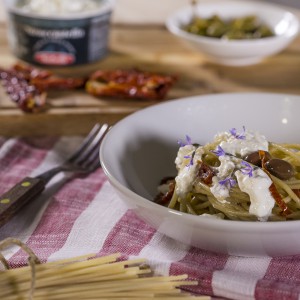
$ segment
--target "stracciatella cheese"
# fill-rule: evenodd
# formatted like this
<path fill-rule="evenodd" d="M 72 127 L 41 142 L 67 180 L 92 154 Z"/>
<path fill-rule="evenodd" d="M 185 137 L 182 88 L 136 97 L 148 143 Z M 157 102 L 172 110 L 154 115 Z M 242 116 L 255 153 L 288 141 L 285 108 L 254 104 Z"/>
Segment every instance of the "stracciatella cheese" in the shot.
<path fill-rule="evenodd" d="M 244 138 L 237 138 L 229 132 L 223 132 L 217 135 L 214 140 L 221 139 L 222 141 L 220 144 L 221 148 L 227 153 L 234 155 L 246 156 L 248 154 L 259 150 L 257 149 L 267 151 L 268 149 L 268 142 L 264 135 L 262 135 L 257 132 L 245 131 L 244 134 Z"/>
<path fill-rule="evenodd" d="M 84 12 L 92 11 L 98 8 L 101 2 L 102 1 L 90 0 L 26 0 L 28 1 L 21 2 L 20 6 L 26 11 L 43 15 L 60 14 L 68 14 Z"/>
<path fill-rule="evenodd" d="M 237 179 L 237 183 L 240 189 L 249 195 L 251 203 L 249 213 L 257 216 L 259 220 L 264 221 L 271 215 L 275 202 L 269 190 L 269 188 L 272 182 L 266 173 L 259 169 L 254 171 L 251 177 L 242 173 L 240 170 L 234 171 L 239 168 L 240 160 L 235 157 L 229 155 L 219 156 L 220 165 L 210 190 L 215 197 L 220 201 L 224 201 L 229 195 L 230 185 L 221 185 L 219 180 L 223 180 L 231 174 L 234 174 Z M 222 132 L 215 137 L 215 140 L 221 140 L 220 146 L 226 154 L 231 154 L 235 156 L 243 157 L 250 153 L 260 150 L 268 151 L 268 141 L 264 136 L 256 132 L 245 131 L 242 138 L 238 138 L 231 133 L 227 132 Z"/>
<path fill-rule="evenodd" d="M 176 183 L 176 192 L 179 196 L 183 196 L 192 190 L 193 184 L 197 174 L 198 168 L 197 164 L 193 163 L 193 164 L 190 163 L 192 158 L 195 161 L 200 160 L 203 153 L 201 147 L 197 148 L 192 145 L 185 145 L 184 147 L 180 147 L 178 154 L 175 160 L 175 163 L 178 171 L 178 175 L 175 179 Z M 193 154 L 194 150 L 196 152 Z"/>
<path fill-rule="evenodd" d="M 242 173 L 241 171 L 236 171 L 235 173 L 239 186 L 241 190 L 249 195 L 251 203 L 250 207 L 249 212 L 250 213 L 257 216 L 260 221 L 266 221 L 271 214 L 273 208 L 275 204 L 275 201 L 270 192 L 269 188 L 272 182 L 268 175 L 260 169 L 258 168 L 253 172 L 253 176 L 251 177 Z"/>
<path fill-rule="evenodd" d="M 215 167 L 215 175 L 212 179 L 212 183 L 210 186 L 210 191 L 219 202 L 226 203 L 226 198 L 230 197 L 230 190 L 236 183 L 242 191 L 248 194 L 251 202 L 249 213 L 255 215 L 261 221 L 267 220 L 270 215 L 275 204 L 275 201 L 270 192 L 269 188 L 272 182 L 266 173 L 260 169 L 253 169 L 251 176 L 244 174 L 240 171 L 242 158 L 248 154 L 259 150 L 268 151 L 268 142 L 265 136 L 261 135 L 257 132 L 253 132 L 244 130 L 243 135 L 238 135 L 234 132 L 222 132 L 216 135 L 213 142 L 218 145 L 223 152 L 219 157 L 220 166 Z M 191 144 L 179 148 L 179 150 L 175 161 L 178 172 L 176 179 L 176 192 L 179 197 L 183 197 L 192 190 L 194 183 L 196 179 L 199 166 L 197 162 L 202 160 L 203 146 L 197 147 Z M 193 157 L 194 163 L 189 165 L 190 158 Z"/>

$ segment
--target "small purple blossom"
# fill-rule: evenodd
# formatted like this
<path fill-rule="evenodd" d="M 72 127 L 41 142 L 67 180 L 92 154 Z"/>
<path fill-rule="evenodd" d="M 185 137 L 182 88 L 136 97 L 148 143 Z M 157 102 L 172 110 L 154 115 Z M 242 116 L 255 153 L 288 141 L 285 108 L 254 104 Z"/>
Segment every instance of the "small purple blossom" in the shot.
<path fill-rule="evenodd" d="M 234 187 L 237 183 L 235 179 L 231 177 L 228 177 L 224 179 L 219 181 L 219 184 L 226 186 L 228 186 L 228 184 L 230 188 Z"/>
<path fill-rule="evenodd" d="M 238 134 L 236 128 L 233 128 L 228 131 L 236 138 L 239 139 L 243 139 L 247 138 L 245 136 L 245 126 L 243 126 L 243 132 Z"/>
<path fill-rule="evenodd" d="M 253 175 L 253 168 L 248 162 L 244 161 L 242 161 L 241 164 L 243 167 L 241 168 L 241 172 L 245 175 L 249 175 L 249 177 L 252 177 Z"/>
<path fill-rule="evenodd" d="M 190 167 L 193 166 L 193 161 L 194 155 L 187 155 L 183 157 L 190 160 L 189 161 L 189 162 L 186 166 L 186 167 Z"/>
<path fill-rule="evenodd" d="M 183 140 L 178 140 L 178 145 L 179 143 L 180 147 L 183 147 L 187 145 L 192 145 L 192 141 L 190 136 L 188 135 L 186 135 L 186 142 L 181 141 Z"/>
<path fill-rule="evenodd" d="M 218 157 L 226 155 L 225 151 L 223 149 L 220 145 L 218 145 L 217 150 L 212 150 L 212 152 L 218 156 Z"/>
<path fill-rule="evenodd" d="M 189 167 L 193 166 L 194 162 L 194 160 L 193 162 L 196 151 L 192 151 L 194 152 L 190 155 L 185 155 L 184 158 L 189 159 L 189 163 L 185 166 L 187 167 Z"/>

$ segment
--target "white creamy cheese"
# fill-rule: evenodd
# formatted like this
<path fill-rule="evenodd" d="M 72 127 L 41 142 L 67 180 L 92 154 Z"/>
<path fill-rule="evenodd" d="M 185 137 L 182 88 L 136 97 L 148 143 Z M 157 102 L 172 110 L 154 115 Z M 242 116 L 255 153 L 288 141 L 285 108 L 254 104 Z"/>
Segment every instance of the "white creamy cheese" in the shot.
<path fill-rule="evenodd" d="M 224 202 L 229 195 L 230 188 L 231 188 L 229 184 L 225 185 L 220 184 L 219 181 L 227 178 L 231 176 L 234 171 L 240 160 L 234 157 L 225 155 L 220 157 L 219 156 L 220 166 L 216 168 L 217 172 L 217 175 L 213 177 L 213 180 L 212 185 L 210 189 L 215 198 L 222 202 Z"/>
<path fill-rule="evenodd" d="M 175 179 L 176 183 L 176 192 L 179 197 L 183 197 L 192 190 L 193 184 L 196 178 L 197 172 L 199 167 L 196 161 L 200 160 L 203 153 L 202 147 L 197 148 L 192 145 L 187 145 L 183 147 L 180 147 L 176 158 L 175 162 L 178 172 L 178 174 Z M 190 162 L 193 155 L 193 164 L 190 164 Z M 192 154 L 196 151 L 194 155 Z"/>
<path fill-rule="evenodd" d="M 211 192 L 214 196 L 217 199 L 221 202 L 226 202 L 226 198 L 230 197 L 229 196 L 230 186 L 227 185 L 223 185 L 219 183 L 219 178 L 216 176 L 215 175 L 212 179 L 212 185 L 210 189 Z"/>
<path fill-rule="evenodd" d="M 245 131 L 244 135 L 244 139 L 237 138 L 229 132 L 224 132 L 217 135 L 214 139 L 221 139 L 222 141 L 220 144 L 221 148 L 227 153 L 235 155 L 239 155 L 243 157 L 248 154 L 254 152 L 258 150 L 262 150 L 267 151 L 268 149 L 268 142 L 266 138 L 262 135 L 256 132 Z"/>
<path fill-rule="evenodd" d="M 249 210 L 249 214 L 250 213 L 257 216 L 260 221 L 266 221 L 271 214 L 273 208 L 275 204 L 275 201 L 270 192 L 269 188 L 272 182 L 268 175 L 263 171 L 258 168 L 253 171 L 253 176 L 251 177 L 242 173 L 242 172 L 238 170 L 235 173 L 239 186 L 241 190 L 249 195 L 251 203 Z"/>
<path fill-rule="evenodd" d="M 249 195 L 251 203 L 249 213 L 257 216 L 260 221 L 266 221 L 271 214 L 275 201 L 270 192 L 269 188 L 272 182 L 268 175 L 262 170 L 258 168 L 252 170 L 251 175 L 244 170 L 242 173 L 241 169 L 245 166 L 243 166 L 240 159 L 253 152 L 260 150 L 268 151 L 268 142 L 265 137 L 257 132 L 245 131 L 239 134 L 234 131 L 229 132 L 222 132 L 215 136 L 214 143 L 218 143 L 221 148 L 216 149 L 224 151 L 223 155 L 219 155 L 220 166 L 216 168 L 216 174 L 212 179 L 212 183 L 210 189 L 215 198 L 224 203 L 229 196 L 233 184 L 238 184 L 241 190 Z M 197 148 L 190 144 L 179 148 L 175 162 L 178 172 L 176 179 L 176 192 L 179 197 L 183 197 L 192 190 L 197 174 L 199 166 L 196 161 L 200 161 L 204 152 L 202 147 Z M 193 164 L 189 164 L 194 151 Z M 234 156 L 227 155 L 228 153 Z"/>
<path fill-rule="evenodd" d="M 191 155 L 192 155 L 193 151 L 195 151 L 196 147 L 192 145 L 186 145 L 184 146 L 179 148 L 176 159 L 175 160 L 175 164 L 178 171 L 179 171 L 184 168 L 185 168 L 188 163 L 188 159 L 184 157 Z"/>
<path fill-rule="evenodd" d="M 231 174 L 236 166 L 235 161 L 235 159 L 229 156 L 221 156 L 219 158 L 220 162 L 220 166 L 217 169 L 218 173 L 218 177 L 221 178 L 225 178 Z"/>
<path fill-rule="evenodd" d="M 251 176 L 240 171 L 241 167 L 240 160 L 235 157 L 227 155 L 219 155 L 220 165 L 217 169 L 217 173 L 213 180 L 212 185 L 210 189 L 213 195 L 221 202 L 225 201 L 228 196 L 229 198 L 230 184 L 220 184 L 220 181 L 225 179 L 234 175 L 237 179 L 237 183 L 240 189 L 249 195 L 251 203 L 249 210 L 249 213 L 257 216 L 259 220 L 263 221 L 267 220 L 270 215 L 275 204 L 275 202 L 269 190 L 271 184 L 271 180 L 265 172 L 260 169 L 256 169 Z M 228 153 L 238 157 L 243 157 L 253 152 L 260 150 L 268 151 L 268 142 L 265 137 L 257 132 L 253 132 L 245 131 L 238 137 L 230 132 L 222 132 L 215 136 L 215 141 L 220 141 L 219 145 L 225 153 Z"/>
<path fill-rule="evenodd" d="M 101 1 L 91 0 L 27 0 L 22 8 L 22 9 L 28 12 L 37 13 L 42 15 L 63 14 L 67 14 L 84 12 L 91 11 L 98 8 Z"/>

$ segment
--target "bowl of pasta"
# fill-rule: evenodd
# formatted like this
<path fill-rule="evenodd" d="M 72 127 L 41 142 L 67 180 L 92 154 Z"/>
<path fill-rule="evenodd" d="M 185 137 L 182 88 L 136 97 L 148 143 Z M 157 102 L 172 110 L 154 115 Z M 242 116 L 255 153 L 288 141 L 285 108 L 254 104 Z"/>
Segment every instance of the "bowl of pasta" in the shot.
<path fill-rule="evenodd" d="M 291 11 L 283 7 L 276 5 L 257 1 L 221 0 L 211 0 L 209 1 L 201 1 L 197 4 L 184 7 L 173 13 L 166 19 L 166 26 L 169 31 L 189 46 L 197 50 L 209 60 L 218 64 L 233 66 L 242 66 L 255 64 L 260 62 L 270 56 L 279 53 L 284 49 L 294 40 L 298 33 L 299 29 L 299 22 L 297 16 Z"/>
<path fill-rule="evenodd" d="M 269 93 L 227 93 L 225 94 L 203 95 L 169 101 L 148 107 L 132 114 L 115 124 L 103 141 L 100 150 L 100 160 L 105 173 L 122 200 L 140 217 L 159 231 L 172 238 L 187 244 L 211 251 L 244 256 L 271 255 L 271 256 L 300 254 L 300 243 L 298 236 L 300 225 L 300 144 L 298 114 L 300 107 L 300 96 Z"/>

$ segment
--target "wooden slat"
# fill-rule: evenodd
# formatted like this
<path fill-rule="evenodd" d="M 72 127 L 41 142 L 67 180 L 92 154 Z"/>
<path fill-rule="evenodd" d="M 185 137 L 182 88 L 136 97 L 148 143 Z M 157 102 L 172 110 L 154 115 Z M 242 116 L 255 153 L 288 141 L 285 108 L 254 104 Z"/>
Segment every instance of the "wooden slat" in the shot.
<path fill-rule="evenodd" d="M 180 79 L 170 92 L 166 100 L 203 94 L 229 92 L 248 92 L 255 91 L 300 94 L 300 86 L 299 82 L 300 74 L 300 42 L 299 38 L 280 54 L 267 59 L 262 63 L 254 66 L 242 67 L 229 67 L 217 65 L 208 62 L 202 54 L 189 47 L 181 41 L 166 31 L 164 27 L 158 27 L 114 26 L 111 31 L 110 44 L 110 53 L 104 60 L 88 66 L 69 69 L 55 69 L 54 72 L 64 75 L 74 74 L 78 75 L 89 74 L 95 69 L 138 68 L 149 71 L 177 74 Z M 27 136 L 32 135 L 85 134 L 95 122 L 106 122 L 113 124 L 133 112 L 158 102 L 118 100 L 114 99 L 101 99 L 88 95 L 83 91 L 61 92 L 57 91 L 50 94 L 48 100 L 50 107 L 46 112 L 34 115 L 22 113 L 0 88 L 0 135 L 10 136 L 17 135 Z M 6 30 L 2 25 L 0 29 L 0 66 L 7 67 L 13 64 L 16 60 L 10 52 L 7 45 Z"/>

